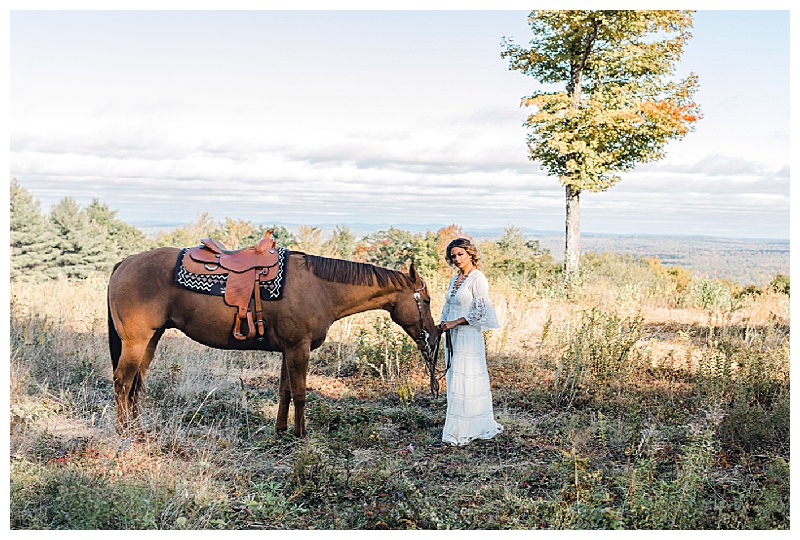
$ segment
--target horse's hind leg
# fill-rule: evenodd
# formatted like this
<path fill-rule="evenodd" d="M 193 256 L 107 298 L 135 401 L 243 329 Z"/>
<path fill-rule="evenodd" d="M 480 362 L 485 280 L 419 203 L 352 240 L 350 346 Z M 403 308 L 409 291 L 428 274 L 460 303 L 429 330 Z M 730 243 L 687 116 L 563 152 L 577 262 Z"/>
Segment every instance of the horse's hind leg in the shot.
<path fill-rule="evenodd" d="M 277 434 L 282 434 L 287 430 L 288 420 L 288 413 L 290 402 L 294 402 L 295 418 L 294 416 L 295 433 L 296 437 L 305 437 L 306 433 L 304 413 L 306 398 L 306 382 L 310 348 L 307 342 L 286 350 L 283 354 L 279 392 L 279 403 L 275 429 Z"/>
<path fill-rule="evenodd" d="M 282 435 L 287 431 L 288 425 L 288 415 L 291 399 L 291 388 L 289 382 L 289 378 L 286 366 L 286 359 L 284 354 L 282 361 L 279 388 L 279 403 L 275 427 L 276 435 Z"/>
<path fill-rule="evenodd" d="M 146 338 L 123 340 L 121 354 L 113 376 L 116 400 L 117 424 L 117 431 L 121 434 L 131 434 L 140 431 L 138 406 L 140 394 L 144 389 L 144 379 L 148 368 L 153 358 L 158 341 L 163 333 L 163 328 Z"/>

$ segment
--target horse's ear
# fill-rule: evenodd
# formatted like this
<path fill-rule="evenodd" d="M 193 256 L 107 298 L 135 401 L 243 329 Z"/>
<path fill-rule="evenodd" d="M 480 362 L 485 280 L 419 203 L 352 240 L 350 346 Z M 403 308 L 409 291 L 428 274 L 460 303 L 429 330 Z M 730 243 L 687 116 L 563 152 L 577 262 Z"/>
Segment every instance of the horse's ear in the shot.
<path fill-rule="evenodd" d="M 416 283 L 419 279 L 419 276 L 415 268 L 414 263 L 412 260 L 409 270 L 409 276 L 411 277 L 412 281 Z"/>

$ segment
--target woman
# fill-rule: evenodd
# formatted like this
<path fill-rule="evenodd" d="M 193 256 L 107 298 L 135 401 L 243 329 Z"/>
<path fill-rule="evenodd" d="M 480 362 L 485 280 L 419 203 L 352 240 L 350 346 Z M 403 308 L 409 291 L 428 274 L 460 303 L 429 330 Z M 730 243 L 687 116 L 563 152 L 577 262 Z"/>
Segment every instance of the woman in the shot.
<path fill-rule="evenodd" d="M 441 317 L 440 330 L 451 332 L 449 342 L 452 346 L 451 364 L 446 374 L 447 413 L 441 442 L 453 445 L 464 445 L 476 438 L 489 439 L 504 429 L 494 419 L 491 391 L 485 356 L 485 347 L 482 331 L 499 327 L 492 304 L 488 296 L 488 283 L 484 274 L 479 270 L 480 260 L 478 250 L 468 238 L 457 238 L 448 245 L 445 258 L 448 263 L 458 269 L 456 275 L 451 279 Z M 450 352 L 445 347 L 445 354 L 449 356 Z"/>

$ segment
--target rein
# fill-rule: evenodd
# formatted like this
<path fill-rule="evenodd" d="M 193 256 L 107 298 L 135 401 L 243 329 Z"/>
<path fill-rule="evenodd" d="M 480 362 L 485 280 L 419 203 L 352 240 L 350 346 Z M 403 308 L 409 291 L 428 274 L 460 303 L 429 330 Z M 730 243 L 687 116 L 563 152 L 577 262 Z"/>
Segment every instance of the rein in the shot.
<path fill-rule="evenodd" d="M 435 347 L 431 348 L 429 341 L 430 334 L 424 329 L 424 320 L 420 293 L 427 287 L 423 284 L 422 288 L 414 290 L 414 298 L 417 304 L 419 315 L 421 331 L 418 341 L 418 345 L 422 353 L 423 358 L 430 375 L 430 386 L 431 394 L 434 398 L 438 398 L 440 386 L 439 383 L 451 366 L 451 360 L 453 355 L 451 337 L 449 331 L 445 333 L 446 337 L 446 346 L 447 350 L 446 367 L 444 371 L 437 377 L 436 372 L 436 366 L 438 359 L 441 342 L 441 336 L 436 341 Z"/>

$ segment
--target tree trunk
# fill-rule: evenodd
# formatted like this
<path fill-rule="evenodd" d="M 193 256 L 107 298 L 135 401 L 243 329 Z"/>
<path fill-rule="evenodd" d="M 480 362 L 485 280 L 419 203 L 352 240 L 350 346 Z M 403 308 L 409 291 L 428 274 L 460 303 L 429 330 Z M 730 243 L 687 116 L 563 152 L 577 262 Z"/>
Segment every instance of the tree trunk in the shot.
<path fill-rule="evenodd" d="M 580 233 L 580 189 L 567 183 L 565 187 L 566 201 L 566 213 L 565 226 L 566 230 L 564 274 L 565 284 L 570 285 L 577 275 L 579 266 L 580 248 L 579 249 Z M 570 79 L 567 85 L 567 93 L 572 99 L 571 108 L 576 111 L 581 108 L 582 74 L 598 31 L 599 26 L 595 23 L 593 32 L 583 54 L 572 63 L 571 68 Z"/>
<path fill-rule="evenodd" d="M 566 228 L 565 257 L 565 283 L 570 284 L 576 276 L 579 268 L 580 248 L 580 190 L 568 184 L 565 188 L 566 198 L 566 215 L 565 224 Z"/>

